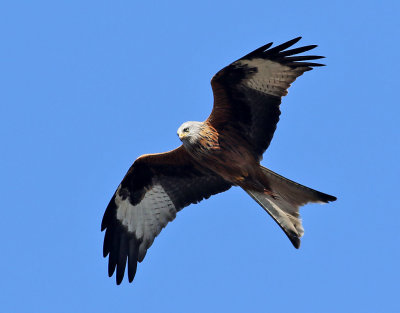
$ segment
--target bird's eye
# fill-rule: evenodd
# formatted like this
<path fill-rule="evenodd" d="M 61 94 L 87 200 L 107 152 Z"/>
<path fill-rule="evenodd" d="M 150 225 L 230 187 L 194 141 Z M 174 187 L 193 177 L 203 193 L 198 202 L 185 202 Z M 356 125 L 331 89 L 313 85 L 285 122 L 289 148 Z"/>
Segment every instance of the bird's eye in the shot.
<path fill-rule="evenodd" d="M 189 132 L 189 128 L 187 127 L 183 129 L 183 132 Z"/>

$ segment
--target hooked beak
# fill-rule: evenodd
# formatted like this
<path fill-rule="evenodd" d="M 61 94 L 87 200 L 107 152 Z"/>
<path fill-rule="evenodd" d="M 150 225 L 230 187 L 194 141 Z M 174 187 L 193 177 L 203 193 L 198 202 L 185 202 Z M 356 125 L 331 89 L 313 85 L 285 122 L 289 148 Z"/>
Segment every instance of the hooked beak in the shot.
<path fill-rule="evenodd" d="M 184 136 L 182 132 L 178 131 L 177 134 L 180 140 L 182 140 Z"/>
<path fill-rule="evenodd" d="M 180 140 L 182 141 L 188 134 L 187 133 L 182 131 L 178 131 L 177 134 Z"/>

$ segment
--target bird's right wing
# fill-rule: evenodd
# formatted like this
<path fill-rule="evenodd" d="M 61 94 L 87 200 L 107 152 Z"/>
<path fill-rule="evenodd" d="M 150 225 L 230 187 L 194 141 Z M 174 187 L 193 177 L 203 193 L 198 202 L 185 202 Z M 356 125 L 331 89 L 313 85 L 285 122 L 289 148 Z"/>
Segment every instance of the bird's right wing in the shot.
<path fill-rule="evenodd" d="M 128 262 L 128 278 L 131 283 L 136 273 L 137 263 L 142 261 L 155 238 L 166 225 L 175 218 L 177 212 L 192 203 L 197 203 L 215 194 L 228 190 L 232 186 L 220 177 L 199 167 L 182 146 L 169 152 L 142 156 L 135 161 L 120 184 L 107 207 L 102 222 L 101 230 L 106 230 L 104 241 L 103 252 L 104 257 L 109 256 L 108 270 L 110 278 L 117 268 L 116 278 L 117 284 L 121 283 L 125 272 L 126 262 Z"/>
<path fill-rule="evenodd" d="M 299 41 L 301 36 L 270 49 L 272 43 L 263 46 L 250 53 L 222 69 L 213 77 L 211 83 L 214 96 L 214 106 L 208 121 L 217 131 L 221 132 L 225 129 L 236 131 L 243 135 L 253 149 L 254 154 L 260 158 L 269 145 L 279 120 L 281 98 L 287 94 L 287 90 L 297 77 L 301 76 L 304 72 L 322 64 L 309 62 L 309 61 L 322 58 L 322 56 L 309 55 L 303 56 L 297 54 L 313 49 L 317 45 L 312 45 L 286 50 Z"/>

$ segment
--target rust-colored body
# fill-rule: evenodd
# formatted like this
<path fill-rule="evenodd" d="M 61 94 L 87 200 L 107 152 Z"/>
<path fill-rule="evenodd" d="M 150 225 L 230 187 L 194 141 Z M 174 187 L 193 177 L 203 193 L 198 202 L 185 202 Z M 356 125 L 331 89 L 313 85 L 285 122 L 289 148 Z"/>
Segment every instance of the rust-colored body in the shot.
<path fill-rule="evenodd" d="M 268 183 L 261 171 L 259 161 L 244 142 L 240 135 L 232 129 L 227 128 L 219 132 L 209 123 L 205 121 L 202 126 L 195 144 L 188 145 L 184 145 L 188 153 L 202 166 L 206 167 L 219 175 L 232 184 L 245 188 L 261 191 L 267 188 Z"/>

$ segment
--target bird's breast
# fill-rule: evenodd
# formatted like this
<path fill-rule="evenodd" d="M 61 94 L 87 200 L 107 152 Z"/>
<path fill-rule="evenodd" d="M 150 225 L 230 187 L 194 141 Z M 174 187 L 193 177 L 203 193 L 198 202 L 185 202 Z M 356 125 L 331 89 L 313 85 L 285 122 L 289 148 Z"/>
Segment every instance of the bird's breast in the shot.
<path fill-rule="evenodd" d="M 202 131 L 196 142 L 187 147 L 185 146 L 187 150 L 200 165 L 222 176 L 225 180 L 237 185 L 241 183 L 254 175 L 254 169 L 259 167 L 258 166 L 257 162 L 248 148 L 237 138 L 225 136 L 216 132 L 216 131 L 212 129 L 207 131 Z"/>

